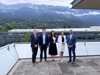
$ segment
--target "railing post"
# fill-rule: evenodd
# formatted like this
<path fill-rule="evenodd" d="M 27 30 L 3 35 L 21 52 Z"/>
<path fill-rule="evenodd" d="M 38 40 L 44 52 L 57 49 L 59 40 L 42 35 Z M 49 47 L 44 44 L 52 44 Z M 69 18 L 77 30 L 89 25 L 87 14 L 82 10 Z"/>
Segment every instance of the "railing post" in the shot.
<path fill-rule="evenodd" d="M 10 50 L 9 47 L 9 45 L 7 49 L 9 51 Z"/>

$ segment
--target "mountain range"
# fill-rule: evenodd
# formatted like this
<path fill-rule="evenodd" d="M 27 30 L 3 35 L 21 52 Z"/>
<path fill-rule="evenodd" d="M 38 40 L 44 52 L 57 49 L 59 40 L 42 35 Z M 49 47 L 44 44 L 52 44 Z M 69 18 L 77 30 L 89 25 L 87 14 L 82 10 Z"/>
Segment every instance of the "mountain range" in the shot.
<path fill-rule="evenodd" d="M 86 26 L 88 27 L 92 25 L 100 25 L 100 10 L 86 10 L 70 9 L 69 7 L 61 6 L 44 5 L 39 5 L 27 3 L 22 3 L 10 5 L 7 5 L 0 3 L 0 19 L 28 19 L 41 20 L 46 21 L 44 20 L 61 21 L 71 22 L 71 24 L 80 26 L 81 28 L 82 24 L 84 28 Z"/>

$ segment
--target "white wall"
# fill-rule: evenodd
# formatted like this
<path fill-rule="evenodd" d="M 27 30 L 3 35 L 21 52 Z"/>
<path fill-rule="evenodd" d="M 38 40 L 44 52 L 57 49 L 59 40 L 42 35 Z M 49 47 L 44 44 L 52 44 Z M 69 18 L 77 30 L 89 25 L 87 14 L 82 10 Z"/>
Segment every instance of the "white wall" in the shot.
<path fill-rule="evenodd" d="M 76 55 L 79 56 L 93 55 L 100 55 L 100 50 L 99 52 L 100 46 L 100 42 L 77 42 L 76 47 Z M 31 49 L 30 44 L 15 44 L 16 49 L 19 56 L 19 58 L 31 58 L 32 57 L 32 53 Z M 64 56 L 68 56 L 68 51 L 67 44 L 65 48 Z M 56 56 L 59 56 L 60 50 L 60 46 L 58 42 L 57 45 L 58 55 Z M 38 52 L 37 57 L 40 57 L 40 49 L 38 49 Z M 48 55 L 48 49 L 47 51 L 47 56 L 50 57 L 50 55 Z"/>
<path fill-rule="evenodd" d="M 88 55 L 100 55 L 100 42 L 94 42 L 90 43 L 92 42 L 88 42 L 87 41 L 86 46 L 88 53 Z"/>

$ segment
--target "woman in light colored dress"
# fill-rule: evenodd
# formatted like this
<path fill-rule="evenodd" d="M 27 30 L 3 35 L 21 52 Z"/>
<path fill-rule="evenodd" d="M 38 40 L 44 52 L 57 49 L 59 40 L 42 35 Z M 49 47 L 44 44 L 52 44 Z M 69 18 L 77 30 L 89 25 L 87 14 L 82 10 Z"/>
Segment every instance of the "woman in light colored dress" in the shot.
<path fill-rule="evenodd" d="M 58 42 L 60 46 L 59 50 L 60 48 L 60 56 L 61 62 L 63 62 L 63 58 L 62 60 L 65 49 L 66 37 L 64 34 L 64 32 L 62 31 L 60 36 L 58 38 Z"/>

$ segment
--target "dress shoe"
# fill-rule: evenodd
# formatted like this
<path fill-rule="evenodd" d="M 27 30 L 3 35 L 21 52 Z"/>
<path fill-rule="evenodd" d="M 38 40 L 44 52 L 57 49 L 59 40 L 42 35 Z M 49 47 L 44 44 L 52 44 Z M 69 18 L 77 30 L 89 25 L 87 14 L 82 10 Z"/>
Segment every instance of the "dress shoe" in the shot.
<path fill-rule="evenodd" d="M 35 63 L 31 64 L 34 66 L 35 66 Z"/>
<path fill-rule="evenodd" d="M 47 60 L 44 61 L 47 62 Z"/>
<path fill-rule="evenodd" d="M 40 60 L 40 62 L 41 64 L 42 60 Z"/>
<path fill-rule="evenodd" d="M 63 62 L 63 60 L 60 61 Z"/>
<path fill-rule="evenodd" d="M 72 64 L 75 64 L 75 61 L 73 61 Z"/>
<path fill-rule="evenodd" d="M 68 61 L 69 64 L 71 61 Z"/>

